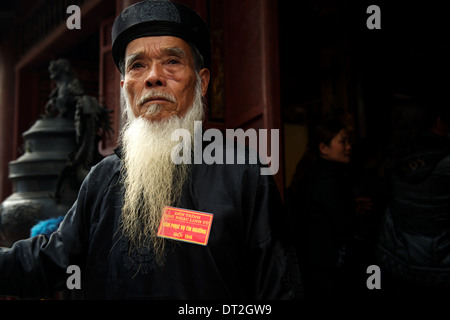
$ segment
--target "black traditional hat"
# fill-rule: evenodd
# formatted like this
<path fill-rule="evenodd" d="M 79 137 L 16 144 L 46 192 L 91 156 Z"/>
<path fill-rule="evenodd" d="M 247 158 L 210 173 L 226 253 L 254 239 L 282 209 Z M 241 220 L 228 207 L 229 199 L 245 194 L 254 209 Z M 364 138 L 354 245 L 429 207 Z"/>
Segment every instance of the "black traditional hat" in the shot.
<path fill-rule="evenodd" d="M 112 55 L 116 66 L 120 69 L 119 63 L 124 57 L 126 48 L 129 43 L 137 38 L 151 36 L 173 36 L 178 37 L 195 46 L 203 57 L 205 65 L 209 66 L 210 50 L 210 41 L 208 28 L 200 16 L 193 10 L 185 6 L 178 3 L 163 0 L 161 1 L 142 1 L 128 7 L 116 18 L 112 30 Z"/>

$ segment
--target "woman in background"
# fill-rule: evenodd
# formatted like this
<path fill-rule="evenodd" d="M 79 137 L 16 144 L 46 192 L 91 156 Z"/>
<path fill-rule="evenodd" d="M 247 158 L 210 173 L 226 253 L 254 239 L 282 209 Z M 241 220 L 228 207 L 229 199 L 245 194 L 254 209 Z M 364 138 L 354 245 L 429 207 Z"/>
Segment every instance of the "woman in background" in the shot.
<path fill-rule="evenodd" d="M 352 288 L 351 271 L 351 264 L 355 235 L 355 215 L 356 203 L 352 188 L 349 167 L 352 148 L 350 141 L 350 132 L 344 122 L 332 120 L 313 124 L 309 129 L 309 143 L 307 151 L 297 166 L 293 181 L 286 194 L 286 205 L 293 218 L 292 231 L 298 252 L 306 298 L 331 297 L 341 297 Z"/>

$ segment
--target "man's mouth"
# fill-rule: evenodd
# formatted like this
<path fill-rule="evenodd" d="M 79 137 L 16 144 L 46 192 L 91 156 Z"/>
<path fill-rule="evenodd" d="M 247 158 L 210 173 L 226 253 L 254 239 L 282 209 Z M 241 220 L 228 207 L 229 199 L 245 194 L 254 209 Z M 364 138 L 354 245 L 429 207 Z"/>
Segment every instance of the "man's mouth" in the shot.
<path fill-rule="evenodd" d="M 141 103 L 141 107 L 142 106 L 148 103 L 156 103 L 171 102 L 165 98 L 161 97 L 154 97 L 156 98 L 146 99 Z"/>
<path fill-rule="evenodd" d="M 157 93 L 149 92 L 140 99 L 140 101 L 139 105 L 142 106 L 150 102 L 151 103 L 162 103 L 167 102 L 176 103 L 175 98 L 170 95 L 166 94 Z"/>

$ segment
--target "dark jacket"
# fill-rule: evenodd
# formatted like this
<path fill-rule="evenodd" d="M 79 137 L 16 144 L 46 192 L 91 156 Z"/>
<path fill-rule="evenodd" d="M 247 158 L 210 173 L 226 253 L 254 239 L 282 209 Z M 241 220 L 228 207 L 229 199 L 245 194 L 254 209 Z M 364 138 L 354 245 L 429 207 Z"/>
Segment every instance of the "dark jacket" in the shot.
<path fill-rule="evenodd" d="M 207 246 L 175 241 L 170 241 L 166 247 L 166 259 L 163 268 L 157 265 L 150 250 L 129 251 L 128 243 L 119 230 L 118 223 L 122 205 L 122 186 L 120 176 L 122 163 L 118 155 L 111 155 L 93 168 L 81 187 L 77 201 L 67 214 L 59 229 L 48 239 L 42 235 L 16 242 L 11 249 L 0 248 L 0 294 L 34 297 L 46 296 L 57 290 L 64 289 L 68 275 L 65 271 L 69 265 L 78 265 L 82 273 L 81 297 L 87 299 L 258 299 L 278 299 L 289 298 L 290 292 L 283 281 L 286 269 L 286 253 L 281 238 L 284 233 L 281 227 L 284 211 L 273 176 L 262 176 L 258 165 L 201 164 L 192 166 L 191 175 L 184 188 L 180 207 L 214 214 L 212 226 Z"/>
<path fill-rule="evenodd" d="M 347 165 L 318 158 L 307 168 L 303 177 L 299 181 L 294 181 L 288 193 L 287 205 L 293 217 L 295 227 L 298 231 L 294 240 L 297 245 L 299 259 L 302 266 L 302 274 L 305 284 L 305 296 L 312 295 L 327 296 L 331 294 L 338 294 L 346 284 L 343 274 L 351 253 L 354 234 L 354 215 L 355 205 L 350 178 Z"/>
<path fill-rule="evenodd" d="M 411 285 L 440 288 L 450 288 L 450 144 L 448 139 L 430 133 L 426 133 L 415 139 L 414 144 L 409 145 L 409 150 L 397 158 L 394 162 L 390 176 L 391 192 L 391 198 L 380 228 L 380 234 L 377 245 L 376 253 L 381 269 L 388 272 L 398 279 Z"/>

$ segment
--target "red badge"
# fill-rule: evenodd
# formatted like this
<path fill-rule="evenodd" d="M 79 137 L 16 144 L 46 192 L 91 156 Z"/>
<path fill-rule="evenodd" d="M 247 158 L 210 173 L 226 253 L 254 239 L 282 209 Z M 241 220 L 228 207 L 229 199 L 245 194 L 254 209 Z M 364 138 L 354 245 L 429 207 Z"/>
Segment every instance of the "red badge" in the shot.
<path fill-rule="evenodd" d="M 158 231 L 158 236 L 161 237 L 203 245 L 207 245 L 212 223 L 213 214 L 201 212 L 185 209 L 173 207 L 165 207 Z"/>

